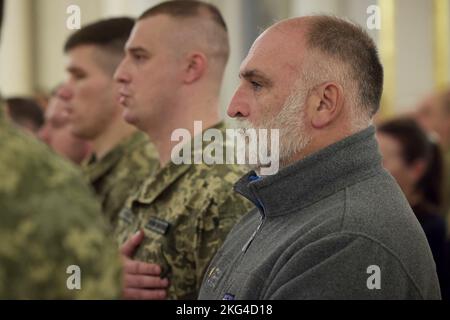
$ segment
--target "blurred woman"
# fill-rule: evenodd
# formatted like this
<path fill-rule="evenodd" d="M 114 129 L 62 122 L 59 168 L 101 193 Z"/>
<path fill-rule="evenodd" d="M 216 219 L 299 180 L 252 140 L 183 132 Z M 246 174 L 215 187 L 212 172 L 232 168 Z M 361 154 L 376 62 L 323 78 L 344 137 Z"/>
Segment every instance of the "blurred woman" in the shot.
<path fill-rule="evenodd" d="M 377 137 L 383 158 L 384 167 L 389 171 L 396 180 L 406 197 L 424 231 L 429 243 L 435 261 L 443 298 L 448 296 L 448 284 L 449 272 L 446 267 L 446 224 L 441 212 L 443 201 L 442 193 L 444 172 L 442 154 L 439 145 L 423 131 L 413 119 L 402 118 L 389 121 L 382 124 L 377 128 Z"/>

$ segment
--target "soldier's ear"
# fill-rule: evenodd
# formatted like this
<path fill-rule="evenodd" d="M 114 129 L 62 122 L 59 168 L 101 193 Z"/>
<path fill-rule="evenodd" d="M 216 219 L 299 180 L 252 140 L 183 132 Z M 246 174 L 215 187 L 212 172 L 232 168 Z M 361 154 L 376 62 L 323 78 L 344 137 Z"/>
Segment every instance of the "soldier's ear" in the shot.
<path fill-rule="evenodd" d="M 201 52 L 193 52 L 186 57 L 183 75 L 183 79 L 185 84 L 191 84 L 195 82 L 201 78 L 206 71 L 207 65 L 207 59 L 205 55 Z"/>

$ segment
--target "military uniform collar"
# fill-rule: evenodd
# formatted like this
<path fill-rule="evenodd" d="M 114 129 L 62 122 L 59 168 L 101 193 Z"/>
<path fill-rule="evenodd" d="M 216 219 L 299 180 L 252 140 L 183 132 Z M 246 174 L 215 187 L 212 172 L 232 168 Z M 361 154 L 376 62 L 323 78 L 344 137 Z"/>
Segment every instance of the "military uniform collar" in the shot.
<path fill-rule="evenodd" d="M 88 177 L 91 183 L 103 176 L 113 168 L 118 162 L 122 157 L 124 153 L 134 148 L 141 143 L 145 142 L 147 138 L 144 133 L 137 131 L 130 136 L 126 138 L 106 154 L 103 158 L 99 159 L 96 158 L 95 153 L 88 159 L 83 163 L 83 171 Z"/>
<path fill-rule="evenodd" d="M 195 166 L 198 166 L 198 164 L 190 163 L 192 164 L 176 164 L 171 161 L 164 166 L 165 167 L 160 168 L 156 174 L 145 181 L 138 196 L 138 200 L 140 203 L 147 204 L 152 203 L 162 192 L 168 188 L 178 179 L 189 171 L 190 169 L 193 170 Z M 223 131 L 225 130 L 225 125 L 222 121 L 210 128 L 214 128 Z M 195 137 L 191 138 L 191 146 L 194 146 L 193 142 Z M 194 155 L 194 150 L 191 154 Z"/>
<path fill-rule="evenodd" d="M 255 179 L 256 174 L 253 170 L 240 179 L 234 186 L 235 191 L 239 193 L 254 203 L 260 210 L 263 215 L 270 216 L 277 216 L 295 212 L 362 180 L 382 170 L 381 157 L 378 151 L 378 145 L 375 138 L 375 127 L 370 127 L 321 150 L 287 167 L 281 169 L 277 174 L 259 179 Z"/>

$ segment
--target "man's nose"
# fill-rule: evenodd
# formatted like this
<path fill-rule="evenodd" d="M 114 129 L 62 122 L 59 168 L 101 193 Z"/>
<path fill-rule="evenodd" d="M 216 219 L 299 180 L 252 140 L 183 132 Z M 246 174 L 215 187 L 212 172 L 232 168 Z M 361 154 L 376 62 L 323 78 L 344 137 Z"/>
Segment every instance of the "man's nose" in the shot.
<path fill-rule="evenodd" d="M 128 71 L 127 70 L 126 60 L 124 59 L 123 59 L 116 69 L 116 70 L 113 77 L 114 80 L 119 83 L 128 83 L 131 81 L 131 77 Z"/>
<path fill-rule="evenodd" d="M 249 103 L 245 97 L 245 95 L 239 90 L 241 89 L 237 89 L 228 107 L 227 112 L 228 116 L 232 117 L 233 118 L 239 118 L 241 117 L 245 118 L 249 116 L 250 114 L 250 108 Z"/>
<path fill-rule="evenodd" d="M 59 87 L 56 93 L 57 97 L 58 97 L 64 101 L 70 101 L 73 97 L 73 92 L 69 86 L 69 85 L 65 83 Z"/>

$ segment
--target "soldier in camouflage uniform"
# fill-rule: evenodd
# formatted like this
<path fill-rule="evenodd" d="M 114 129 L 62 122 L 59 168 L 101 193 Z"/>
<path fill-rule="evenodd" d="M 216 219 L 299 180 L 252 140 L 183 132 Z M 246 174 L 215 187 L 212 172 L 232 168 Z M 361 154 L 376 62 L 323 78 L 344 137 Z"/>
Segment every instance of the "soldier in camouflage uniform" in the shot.
<path fill-rule="evenodd" d="M 134 259 L 155 263 L 161 266 L 161 277 L 170 279 L 171 285 L 168 290 L 168 297 L 179 299 L 195 299 L 201 284 L 204 273 L 212 257 L 221 245 L 226 236 L 240 216 L 251 209 L 251 204 L 232 191 L 233 185 L 244 173 L 243 169 L 236 165 L 176 164 L 170 162 L 145 182 L 139 191 L 128 199 L 127 204 L 120 214 L 117 235 L 120 243 L 124 243 L 130 236 L 139 230 L 144 230 L 145 238 L 134 254 Z M 214 127 L 225 134 L 225 127 L 222 123 Z"/>
<path fill-rule="evenodd" d="M 218 100 L 223 73 L 229 54 L 228 38 L 225 23 L 220 13 L 214 6 L 196 1 L 168 1 L 149 9 L 138 19 L 126 46 L 126 55 L 116 71 L 115 78 L 121 85 L 121 101 L 125 109 L 124 118 L 148 134 L 158 150 L 161 169 L 152 177 L 145 181 L 139 191 L 130 197 L 120 214 L 117 236 L 120 243 L 127 247 L 136 237 L 131 237 L 138 230 L 143 230 L 143 234 L 129 258 L 159 266 L 161 272 L 136 274 L 135 270 L 125 270 L 124 298 L 150 299 L 155 296 L 173 299 L 195 299 L 208 264 L 232 227 L 253 205 L 233 192 L 232 186 L 245 172 L 236 165 L 176 164 L 171 160 L 172 141 L 170 136 L 177 128 L 184 128 L 191 133 L 194 120 L 202 121 L 203 128 L 215 128 L 224 133 L 224 126 L 218 115 Z M 159 278 L 170 280 L 167 289 L 152 284 Z"/>
<path fill-rule="evenodd" d="M 13 128 L 6 120 L 0 107 L 0 299 L 110 299 L 119 297 L 121 281 L 119 256 L 116 247 L 106 233 L 106 229 L 100 214 L 100 208 L 80 176 L 70 164 L 52 154 L 45 146 Z M 70 274 L 66 273 L 67 269 L 72 264 L 81 268 L 81 290 L 68 290 L 67 283 Z"/>
<path fill-rule="evenodd" d="M 92 156 L 84 162 L 82 168 L 84 175 L 94 189 L 100 200 L 103 212 L 110 223 L 112 230 L 116 226 L 118 214 L 123 206 L 128 196 L 146 177 L 151 176 L 158 166 L 158 159 L 155 149 L 146 136 L 125 122 L 122 117 L 122 108 L 117 101 L 117 87 L 113 79 L 113 72 L 123 56 L 123 48 L 134 23 L 133 19 L 125 18 L 113 18 L 87 25 L 70 36 L 65 45 L 65 51 L 69 58 L 67 68 L 70 78 L 58 89 L 58 96 L 66 101 L 71 129 L 76 136 L 92 142 L 93 150 Z"/>
<path fill-rule="evenodd" d="M 95 190 L 101 202 L 102 210 L 106 215 L 109 220 L 111 226 L 116 226 L 118 221 L 118 215 L 126 200 L 129 195 L 136 191 L 145 178 L 149 176 L 155 171 L 158 166 L 158 161 L 156 157 L 156 152 L 153 145 L 149 143 L 148 138 L 141 132 L 134 132 L 132 136 L 126 139 L 109 152 L 102 159 L 97 159 L 95 153 L 83 164 L 82 169 L 83 173 Z"/>

